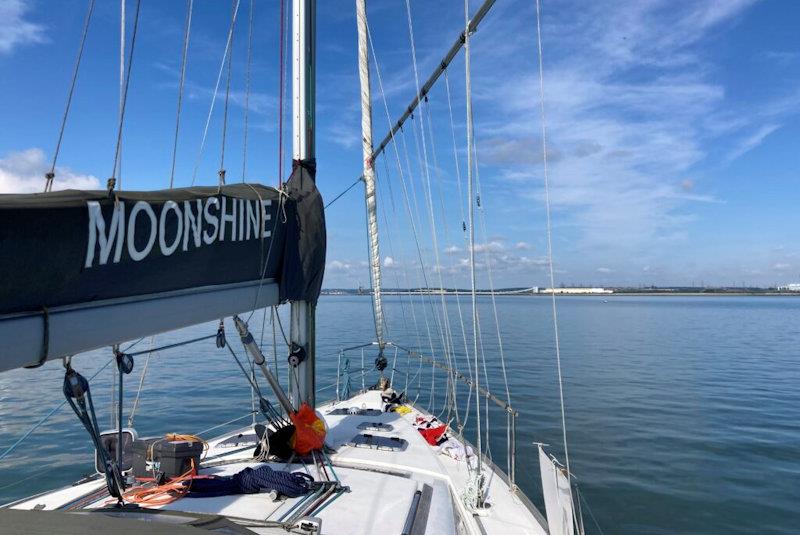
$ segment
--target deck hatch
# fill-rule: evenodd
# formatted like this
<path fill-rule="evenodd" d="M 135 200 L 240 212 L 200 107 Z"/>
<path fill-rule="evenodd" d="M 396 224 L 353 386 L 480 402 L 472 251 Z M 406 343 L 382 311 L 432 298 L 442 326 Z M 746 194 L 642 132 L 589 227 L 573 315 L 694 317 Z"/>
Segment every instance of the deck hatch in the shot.
<path fill-rule="evenodd" d="M 394 428 L 391 424 L 387 424 L 379 422 L 362 422 L 356 427 L 360 430 L 371 431 L 379 431 L 390 432 L 394 430 Z"/>
<path fill-rule="evenodd" d="M 332 410 L 327 414 L 332 415 L 338 415 L 345 416 L 349 415 L 366 416 L 378 416 L 382 414 L 382 411 L 375 409 L 366 409 L 357 407 L 345 408 L 343 407 Z"/>
<path fill-rule="evenodd" d="M 404 451 L 408 445 L 407 441 L 398 437 L 393 437 L 379 436 L 366 433 L 362 433 L 355 436 L 348 444 L 350 446 L 391 451 Z"/>

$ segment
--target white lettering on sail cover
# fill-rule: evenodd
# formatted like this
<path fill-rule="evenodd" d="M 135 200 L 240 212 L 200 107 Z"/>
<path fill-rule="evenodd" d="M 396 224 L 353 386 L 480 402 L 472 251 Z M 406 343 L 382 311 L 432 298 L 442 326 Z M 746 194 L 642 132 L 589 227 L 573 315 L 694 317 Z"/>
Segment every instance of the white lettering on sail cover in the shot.
<path fill-rule="evenodd" d="M 272 214 L 268 212 L 273 200 L 257 200 L 251 201 L 220 196 L 181 202 L 165 201 L 158 214 L 147 201 L 137 201 L 127 212 L 125 202 L 121 200 L 114 204 L 109 216 L 104 214 L 99 201 L 87 201 L 88 219 L 88 233 L 85 269 L 108 264 L 110 258 L 113 263 L 121 262 L 123 249 L 127 247 L 128 256 L 134 261 L 141 261 L 150 255 L 158 239 L 159 252 L 166 257 L 179 251 L 184 252 L 224 241 L 227 237 L 231 242 L 272 238 Z"/>
<path fill-rule="evenodd" d="M 128 252 L 131 258 L 135 261 L 139 261 L 146 257 L 151 251 L 155 241 L 157 232 L 157 220 L 154 211 L 146 201 L 138 201 L 134 206 L 129 217 L 127 233 L 127 240 Z M 143 210 L 145 214 L 149 219 L 149 235 L 145 247 L 141 250 L 137 250 L 135 242 L 136 224 L 137 215 Z"/>
<path fill-rule="evenodd" d="M 114 208 L 111 222 L 107 235 L 105 222 L 99 203 L 95 201 L 87 201 L 89 216 L 89 229 L 85 267 L 92 267 L 97 242 L 99 241 L 100 251 L 99 265 L 106 265 L 112 246 L 116 242 L 113 262 L 116 263 L 120 261 L 124 237 L 125 213 L 124 203 L 117 203 Z"/>

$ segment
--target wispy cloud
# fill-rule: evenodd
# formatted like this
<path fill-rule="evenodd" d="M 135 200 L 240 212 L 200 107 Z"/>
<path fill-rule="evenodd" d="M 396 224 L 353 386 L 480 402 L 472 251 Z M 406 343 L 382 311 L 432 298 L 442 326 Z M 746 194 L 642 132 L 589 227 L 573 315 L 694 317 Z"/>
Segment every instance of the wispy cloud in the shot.
<path fill-rule="evenodd" d="M 730 152 L 726 158 L 726 162 L 730 162 L 742 156 L 762 144 L 767 137 L 782 126 L 779 124 L 767 124 L 759 128 L 754 132 L 742 139 L 734 149 Z"/>
<path fill-rule="evenodd" d="M 50 169 L 42 150 L 37 148 L 32 148 L 26 150 L 9 153 L 4 158 L 0 158 L 0 193 L 30 193 L 43 191 L 45 182 L 44 175 Z M 98 179 L 92 175 L 76 173 L 66 168 L 56 167 L 53 190 L 68 189 L 99 189 L 100 183 Z"/>
<path fill-rule="evenodd" d="M 708 61 L 704 55 L 703 40 L 727 25 L 733 25 L 755 0 L 701 1 L 681 5 L 664 0 L 645 2 L 631 1 L 578 4 L 569 1 L 547 12 L 543 27 L 549 162 L 551 166 L 551 199 L 556 215 L 578 231 L 579 242 L 623 254 L 663 240 L 679 239 L 691 217 L 691 203 L 719 201 L 714 193 L 703 190 L 702 175 L 685 176 L 708 157 L 710 140 L 732 134 L 749 123 L 730 119 L 725 87 L 709 79 Z M 505 63 L 485 51 L 483 64 L 476 67 L 477 86 L 492 87 L 492 92 L 477 95 L 484 107 L 478 113 L 482 161 L 496 166 L 504 183 L 516 188 L 520 198 L 542 200 L 540 117 L 536 65 L 514 83 L 490 83 Z M 511 32 L 518 36 L 526 33 L 496 26 L 483 39 L 494 42 Z M 524 52 L 535 59 L 535 41 L 520 39 L 517 54 Z M 764 129 L 747 141 L 744 152 L 761 142 L 771 132 Z M 529 19 L 517 16 L 520 25 Z"/>
<path fill-rule="evenodd" d="M 7 54 L 12 52 L 16 47 L 28 44 L 42 43 L 46 41 L 44 25 L 30 21 L 27 17 L 31 4 L 20 0 L 0 0 L 0 54 Z"/>

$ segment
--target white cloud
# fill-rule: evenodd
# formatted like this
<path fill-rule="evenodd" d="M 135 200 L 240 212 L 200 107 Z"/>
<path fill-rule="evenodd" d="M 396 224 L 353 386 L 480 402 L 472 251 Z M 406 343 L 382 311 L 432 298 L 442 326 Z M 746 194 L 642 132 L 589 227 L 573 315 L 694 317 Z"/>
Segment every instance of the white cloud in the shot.
<path fill-rule="evenodd" d="M 462 249 L 454 245 L 448 247 L 444 249 L 445 254 L 452 255 L 460 253 Z"/>
<path fill-rule="evenodd" d="M 474 249 L 475 253 L 490 252 L 502 252 L 506 250 L 505 246 L 502 242 L 497 240 L 492 241 L 483 243 L 475 244 Z"/>
<path fill-rule="evenodd" d="M 778 271 L 785 271 L 791 268 L 791 265 L 787 263 L 781 262 L 779 262 L 774 264 L 773 269 L 774 269 Z"/>
<path fill-rule="evenodd" d="M 16 47 L 21 45 L 41 43 L 46 40 L 44 33 L 46 28 L 42 25 L 26 20 L 27 12 L 31 4 L 20 0 L 0 0 L 0 54 L 8 54 Z"/>
<path fill-rule="evenodd" d="M 515 249 L 520 250 L 529 250 L 531 247 L 529 243 L 522 241 L 515 243 Z"/>
<path fill-rule="evenodd" d="M 396 266 L 396 262 L 394 258 L 390 256 L 385 256 L 383 262 L 383 267 L 386 268 L 390 268 Z"/>
<path fill-rule="evenodd" d="M 604 274 L 609 274 L 614 272 L 615 271 L 607 267 L 599 267 L 595 270 L 599 273 Z"/>
<path fill-rule="evenodd" d="M 25 193 L 42 192 L 45 184 L 44 174 L 49 170 L 49 164 L 45 159 L 43 151 L 37 148 L 31 148 L 26 150 L 10 153 L 0 160 L 0 193 Z M 67 168 L 57 167 L 55 171 L 55 177 L 53 185 L 53 190 L 66 189 L 99 189 L 100 183 L 98 179 L 92 175 L 76 173 Z"/>

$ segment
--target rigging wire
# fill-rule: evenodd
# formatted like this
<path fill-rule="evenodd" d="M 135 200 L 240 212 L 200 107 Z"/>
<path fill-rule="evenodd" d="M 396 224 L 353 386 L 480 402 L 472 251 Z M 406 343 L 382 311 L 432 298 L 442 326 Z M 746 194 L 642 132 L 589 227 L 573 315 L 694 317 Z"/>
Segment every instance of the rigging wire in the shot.
<path fill-rule="evenodd" d="M 285 51 L 285 39 L 289 39 L 285 31 L 286 22 L 285 7 L 285 0 L 279 0 L 280 4 L 279 23 L 279 88 L 278 111 L 278 187 L 281 188 L 283 181 L 283 129 L 284 107 L 284 83 L 286 64 Z"/>
<path fill-rule="evenodd" d="M 122 114 L 124 95 L 125 67 L 126 23 L 126 8 L 127 0 L 120 0 L 120 41 L 119 72 L 119 113 L 121 118 Z M 118 173 L 118 177 L 121 184 L 122 166 L 122 155 L 120 155 L 120 159 Z"/>
<path fill-rule="evenodd" d="M 174 181 L 177 151 L 181 113 L 186 71 L 191 26 L 194 0 L 187 0 L 187 12 L 185 22 L 180 71 L 179 88 L 177 104 L 175 132 L 174 137 L 169 187 L 172 189 L 174 185 Z"/>
<path fill-rule="evenodd" d="M 355 187 L 357 184 L 363 180 L 363 176 L 359 176 L 356 180 L 335 197 L 324 206 L 324 209 L 326 209 Z"/>
<path fill-rule="evenodd" d="M 452 104 L 452 99 L 448 73 L 446 69 L 444 73 L 452 140 L 453 144 L 453 156 L 456 174 L 458 190 L 458 201 L 461 220 L 462 237 L 464 242 L 465 250 L 469 248 L 468 238 L 466 230 L 466 220 L 464 212 L 463 203 L 464 196 L 462 188 L 462 178 L 460 169 L 458 152 L 455 131 L 455 125 Z M 464 344 L 465 356 L 467 360 L 467 369 L 472 380 L 472 367 L 469 361 L 469 351 L 465 325 L 460 302 L 459 292 L 457 291 L 455 296 L 460 325 Z M 465 419 L 462 425 L 466 426 L 468 419 L 471 403 L 472 389 L 470 388 L 468 394 Z"/>
<path fill-rule="evenodd" d="M 35 431 L 40 427 L 61 408 L 67 403 L 67 399 L 64 399 L 44 416 L 0 455 L 0 461 L 6 457 L 11 453 Z M 88 381 L 93 380 L 113 362 L 115 362 L 115 358 L 111 358 L 92 375 L 89 377 Z"/>
<path fill-rule="evenodd" d="M 469 250 L 473 330 L 473 346 L 475 371 L 474 382 L 476 390 L 479 386 L 478 349 L 478 318 L 476 289 L 475 256 L 474 202 L 473 195 L 474 182 L 473 175 L 473 156 L 472 151 L 474 132 L 473 127 L 470 58 L 469 11 L 469 1 L 465 0 L 464 5 L 465 26 L 464 39 L 465 68 L 467 131 L 468 188 Z M 476 444 L 478 452 L 477 463 L 477 473 L 481 475 L 482 453 L 481 424 L 480 417 L 480 397 L 476 395 Z"/>
<path fill-rule="evenodd" d="M 568 447 L 561 359 L 559 334 L 552 250 L 552 231 L 547 149 L 547 133 L 544 97 L 543 56 L 541 34 L 541 13 L 540 0 L 535 0 L 536 14 L 536 28 L 539 78 L 539 91 L 541 126 L 543 174 L 545 195 L 546 219 L 547 251 L 548 272 L 550 284 L 553 320 L 555 350 L 557 367 L 563 442 L 568 481 L 571 489 L 571 473 Z"/>
<path fill-rule="evenodd" d="M 424 264 L 417 229 L 414 219 L 404 173 L 401 162 L 400 153 L 394 133 L 392 132 L 392 144 L 394 149 L 398 171 L 402 188 L 404 203 L 411 227 L 414 240 L 416 246 L 417 256 L 422 267 Z M 376 71 L 388 125 L 392 124 L 378 60 L 375 50 L 371 32 L 368 24 L 367 33 L 368 39 L 372 55 L 375 59 Z M 417 334 L 418 346 L 421 347 L 419 330 L 416 327 L 416 320 L 414 310 L 414 300 L 412 295 L 409 300 L 411 304 L 412 316 L 414 316 L 415 330 Z M 430 331 L 427 327 L 427 312 L 426 314 L 423 299 L 423 313 L 426 323 L 426 327 L 430 343 Z M 427 278 L 423 267 L 422 272 L 426 288 L 427 286 Z M 407 286 L 410 286 L 407 279 Z"/>
<path fill-rule="evenodd" d="M 219 186 L 225 185 L 225 180 L 226 172 L 224 163 L 227 133 L 228 113 L 229 106 L 230 88 L 232 75 L 233 37 L 236 14 L 238 8 L 239 0 L 233 0 L 232 8 L 231 23 L 231 33 L 229 37 L 229 45 L 227 48 L 227 75 L 223 117 L 220 167 L 218 172 L 219 178 Z"/>
<path fill-rule="evenodd" d="M 127 99 L 132 69 L 137 34 L 140 17 L 141 0 L 137 0 L 131 39 L 131 42 L 126 71 L 124 87 L 122 98 L 122 104 L 120 110 L 113 169 L 109 181 L 109 190 L 113 190 L 115 185 L 118 170 L 120 163 L 122 144 L 122 137 Z M 122 181 L 120 176 L 119 185 L 122 189 Z"/>
<path fill-rule="evenodd" d="M 55 177 L 55 170 L 62 143 L 68 117 L 77 80 L 86 40 L 95 4 L 95 0 L 89 0 L 81 37 L 75 63 L 73 70 L 72 77 L 62 120 L 50 170 L 45 175 L 45 192 L 52 191 L 53 181 Z"/>
<path fill-rule="evenodd" d="M 195 183 L 197 174 L 204 150 L 210 123 L 220 84 L 222 75 L 231 45 L 235 22 L 240 4 L 239 0 L 235 0 L 235 5 L 231 23 L 230 23 L 225 47 L 222 60 L 219 68 L 215 85 L 201 140 L 201 143 L 195 163 L 193 171 L 191 185 Z"/>
<path fill-rule="evenodd" d="M 247 158 L 248 128 L 250 91 L 251 83 L 252 49 L 253 30 L 254 8 L 254 0 L 250 0 L 249 13 L 248 36 L 247 64 L 246 69 L 246 86 L 244 106 L 243 147 L 242 178 L 242 182 L 245 182 Z"/>

